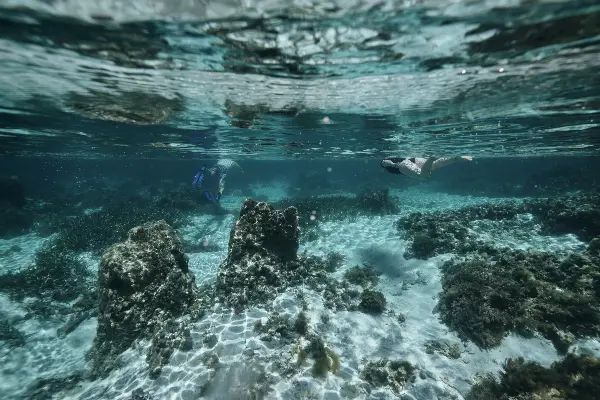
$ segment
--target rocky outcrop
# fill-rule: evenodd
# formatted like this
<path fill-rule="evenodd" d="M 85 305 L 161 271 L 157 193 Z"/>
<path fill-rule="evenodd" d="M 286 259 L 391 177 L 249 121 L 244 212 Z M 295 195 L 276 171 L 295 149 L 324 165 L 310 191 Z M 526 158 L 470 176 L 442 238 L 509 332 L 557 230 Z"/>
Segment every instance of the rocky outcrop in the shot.
<path fill-rule="evenodd" d="M 168 361 L 173 349 L 189 347 L 191 343 L 188 327 L 177 318 L 194 312 L 194 305 L 198 295 L 194 275 L 188 270 L 188 259 L 183 250 L 180 238 L 176 233 L 165 221 L 161 220 L 133 228 L 129 231 L 127 241 L 110 246 L 102 255 L 99 271 L 99 301 L 97 334 L 89 355 L 93 362 L 92 376 L 105 376 L 115 365 L 115 359 L 132 344 L 134 340 L 141 338 L 154 338 L 148 356 L 152 376 L 157 377 L 163 365 Z"/>
<path fill-rule="evenodd" d="M 338 254 L 331 254 L 325 259 L 313 256 L 298 256 L 297 251 L 299 246 L 300 232 L 297 208 L 289 207 L 281 211 L 266 203 L 249 199 L 243 204 L 238 221 L 231 232 L 227 257 L 220 267 L 215 288 L 216 301 L 233 308 L 237 312 L 241 312 L 247 305 L 269 308 L 273 299 L 279 294 L 294 287 L 305 286 L 319 293 L 323 296 L 325 306 L 332 309 L 372 312 L 372 308 L 358 304 L 362 301 L 368 304 L 377 303 L 374 313 L 382 313 L 386 300 L 375 291 L 367 292 L 376 296 L 375 302 L 369 302 L 347 281 L 339 281 L 329 275 L 343 262 Z"/>
<path fill-rule="evenodd" d="M 23 186 L 19 179 L 15 175 L 10 177 L 0 177 L 0 201 L 5 200 L 13 206 L 19 208 L 23 208 L 26 204 L 26 199 Z"/>
<path fill-rule="evenodd" d="M 28 231 L 33 226 L 34 220 L 34 216 L 30 209 L 25 208 L 26 204 L 26 198 L 24 194 L 23 186 L 17 177 L 12 176 L 8 178 L 4 177 L 0 177 L 0 237 L 10 237 L 22 234 Z"/>
<path fill-rule="evenodd" d="M 282 211 L 276 210 L 266 203 L 248 199 L 244 203 L 240 212 L 240 216 L 235 226 L 231 231 L 227 258 L 220 267 L 216 285 L 216 293 L 224 302 L 238 308 L 248 303 L 268 298 L 279 288 L 286 286 L 286 282 L 293 278 L 294 272 L 301 266 L 296 262 L 300 233 L 297 210 L 293 207 L 289 207 Z"/>

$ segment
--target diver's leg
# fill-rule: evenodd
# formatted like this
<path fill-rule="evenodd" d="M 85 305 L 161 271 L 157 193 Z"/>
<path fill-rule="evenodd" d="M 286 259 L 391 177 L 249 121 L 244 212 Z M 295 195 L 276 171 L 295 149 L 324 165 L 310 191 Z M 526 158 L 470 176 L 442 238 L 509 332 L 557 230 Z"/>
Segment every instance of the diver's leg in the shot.
<path fill-rule="evenodd" d="M 437 159 L 433 164 L 433 170 L 435 170 L 442 167 L 450 165 L 456 162 L 466 160 L 471 161 L 473 157 L 469 156 L 456 156 L 458 157 L 453 157 L 443 158 Z"/>
<path fill-rule="evenodd" d="M 425 162 L 421 168 L 421 172 L 420 174 L 423 179 L 426 179 L 430 177 L 432 172 L 434 163 L 438 160 L 434 159 L 436 158 L 430 157 Z"/>
<path fill-rule="evenodd" d="M 407 159 L 405 159 L 405 160 L 395 166 L 399 169 L 402 174 L 412 178 L 418 179 L 422 179 L 421 174 L 421 169 L 418 165 Z"/>

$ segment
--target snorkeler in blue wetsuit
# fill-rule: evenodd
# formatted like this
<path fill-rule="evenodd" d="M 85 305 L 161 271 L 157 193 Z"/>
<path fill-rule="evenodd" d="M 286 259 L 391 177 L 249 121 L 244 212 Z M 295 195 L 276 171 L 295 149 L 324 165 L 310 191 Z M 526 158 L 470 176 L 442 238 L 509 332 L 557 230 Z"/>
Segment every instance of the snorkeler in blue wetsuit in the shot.
<path fill-rule="evenodd" d="M 207 170 L 205 166 L 202 166 L 202 167 L 199 172 L 195 175 L 193 180 L 192 182 L 192 186 L 198 187 L 202 187 L 203 186 L 206 170 Z M 221 192 L 217 192 L 214 196 L 211 191 L 207 190 L 206 189 L 203 193 L 207 200 L 212 201 L 219 201 L 221 197 Z"/>
<path fill-rule="evenodd" d="M 198 187 L 202 187 L 204 182 L 205 174 L 208 171 L 212 175 L 216 175 L 218 179 L 218 189 L 217 193 L 213 195 L 212 191 L 206 190 L 202 194 L 210 201 L 215 201 L 219 202 L 225 187 L 225 181 L 228 171 L 232 168 L 242 168 L 235 161 L 228 159 L 220 159 L 214 167 L 207 169 L 204 165 L 194 177 L 192 185 Z"/>

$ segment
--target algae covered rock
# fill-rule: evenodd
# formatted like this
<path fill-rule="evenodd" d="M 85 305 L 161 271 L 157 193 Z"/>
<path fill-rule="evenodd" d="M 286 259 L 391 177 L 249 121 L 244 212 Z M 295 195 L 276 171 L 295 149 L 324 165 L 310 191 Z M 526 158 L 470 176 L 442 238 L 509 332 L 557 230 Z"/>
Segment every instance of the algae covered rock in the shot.
<path fill-rule="evenodd" d="M 386 305 L 382 294 L 373 296 L 371 292 L 359 299 L 360 292 L 353 289 L 347 281 L 340 282 L 328 275 L 337 268 L 343 257 L 338 254 L 331 254 L 325 259 L 314 256 L 297 256 L 300 234 L 298 215 L 295 207 L 278 210 L 266 203 L 248 199 L 242 207 L 239 218 L 231 233 L 227 258 L 220 266 L 215 287 L 216 300 L 240 312 L 248 305 L 258 305 L 268 308 L 273 299 L 279 294 L 294 287 L 304 285 L 321 294 L 324 298 L 326 307 L 338 310 L 356 310 L 380 313 Z M 361 299 L 364 304 L 359 307 Z"/>
<path fill-rule="evenodd" d="M 0 276 L 0 292 L 5 292 L 15 299 L 21 300 L 27 297 L 35 297 L 44 300 L 47 304 L 51 301 L 67 302 L 75 299 L 89 290 L 91 285 L 89 281 L 91 275 L 76 253 L 64 248 L 61 244 L 54 241 L 48 241 L 36 252 L 34 263 L 30 266 L 19 271 L 8 273 Z"/>
<path fill-rule="evenodd" d="M 598 295 L 598 277 L 600 273 L 600 260 L 588 254 L 573 254 L 563 259 L 551 254 L 504 250 L 490 255 L 483 254 L 471 256 L 459 261 L 451 260 L 442 267 L 442 291 L 436 308 L 442 320 L 463 339 L 469 339 L 482 348 L 486 349 L 498 346 L 509 332 L 514 332 L 526 337 L 532 337 L 539 334 L 552 342 L 559 353 L 565 354 L 575 338 L 600 337 L 600 303 Z"/>
<path fill-rule="evenodd" d="M 393 392 L 400 392 L 408 384 L 416 379 L 415 372 L 415 367 L 407 361 L 395 360 L 382 359 L 368 362 L 361 372 L 361 378 L 375 388 L 386 387 L 390 388 Z"/>
<path fill-rule="evenodd" d="M 368 289 L 363 291 L 361 295 L 361 299 L 359 305 L 359 309 L 363 312 L 369 314 L 381 314 L 385 309 L 387 303 L 383 293 L 373 290 Z"/>
<path fill-rule="evenodd" d="M 550 368 L 546 368 L 536 363 L 519 358 L 506 360 L 499 380 L 492 375 L 485 376 L 480 382 L 473 386 L 465 398 L 469 400 L 547 399 L 564 399 L 593 400 L 597 399 L 600 388 L 600 359 L 592 356 L 568 354 L 564 359 L 551 364 Z"/>
<path fill-rule="evenodd" d="M 97 334 L 90 355 L 93 360 L 93 374 L 103 376 L 115 366 L 115 358 L 129 347 L 138 338 L 155 338 L 148 358 L 152 364 L 152 375 L 156 376 L 162 366 L 168 359 L 174 347 L 189 348 L 189 334 L 175 319 L 192 311 L 198 295 L 194 276 L 189 270 L 187 257 L 183 252 L 181 240 L 175 232 L 164 220 L 154 222 L 150 222 L 129 230 L 127 241 L 110 246 L 102 255 L 99 271 L 99 301 Z M 160 357 L 154 355 L 160 347 Z M 174 326 L 178 333 L 174 334 Z"/>
<path fill-rule="evenodd" d="M 278 288 L 285 287 L 301 265 L 296 263 L 300 232 L 297 211 L 293 206 L 282 211 L 276 210 L 269 204 L 248 199 L 243 205 L 237 222 L 230 235 L 228 254 L 226 259 L 220 267 L 216 285 L 216 293 L 224 302 L 239 308 L 249 302 L 262 300 L 270 297 L 276 292 Z"/>

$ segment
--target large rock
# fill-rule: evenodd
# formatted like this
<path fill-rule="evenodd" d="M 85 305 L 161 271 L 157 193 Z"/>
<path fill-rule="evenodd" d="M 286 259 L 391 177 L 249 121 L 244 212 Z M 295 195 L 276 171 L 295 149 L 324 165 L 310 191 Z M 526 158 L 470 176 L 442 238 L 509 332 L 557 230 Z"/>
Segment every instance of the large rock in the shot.
<path fill-rule="evenodd" d="M 19 179 L 15 175 L 10 177 L 0 177 L 0 200 L 4 200 L 8 201 L 11 205 L 18 208 L 23 208 L 26 204 L 26 198 L 24 192 L 23 186 Z"/>
<path fill-rule="evenodd" d="M 296 207 L 289 207 L 282 210 L 277 210 L 269 204 L 248 199 L 243 204 L 238 221 L 231 231 L 227 258 L 220 266 L 215 287 L 215 300 L 240 312 L 247 306 L 258 306 L 270 309 L 276 296 L 295 287 L 304 286 L 321 294 L 326 307 L 336 310 L 351 310 L 369 312 L 374 310 L 359 303 L 365 298 L 346 281 L 340 282 L 328 275 L 339 265 L 339 254 L 331 254 L 325 259 L 313 256 L 297 255 L 300 236 L 298 213 Z M 373 290 L 369 290 L 366 295 L 375 296 L 380 309 L 385 305 L 385 299 Z"/>
<path fill-rule="evenodd" d="M 289 207 L 282 211 L 276 210 L 266 203 L 248 199 L 244 203 L 240 212 L 240 216 L 235 226 L 231 231 L 227 258 L 220 267 L 216 285 L 216 293 L 220 300 L 239 309 L 244 305 L 251 302 L 259 302 L 270 298 L 280 289 L 288 286 L 302 266 L 297 260 L 297 252 L 299 245 L 300 231 L 296 207 Z"/>
<path fill-rule="evenodd" d="M 9 237 L 23 234 L 31 228 L 34 222 L 34 216 L 30 209 L 25 208 L 26 204 L 26 198 L 24 192 L 23 186 L 17 177 L 12 176 L 10 177 L 0 177 L 0 238 Z"/>
<path fill-rule="evenodd" d="M 157 376 L 161 368 L 167 361 L 174 348 L 190 346 L 189 333 L 176 318 L 193 311 L 197 296 L 197 289 L 194 277 L 188 268 L 188 259 L 183 250 L 180 238 L 166 222 L 162 220 L 133 228 L 129 231 L 127 240 L 109 247 L 102 255 L 99 271 L 99 302 L 97 335 L 89 355 L 93 361 L 93 376 L 105 376 L 115 365 L 115 358 L 129 347 L 137 338 L 154 338 L 148 359 L 151 365 L 151 376 Z"/>

